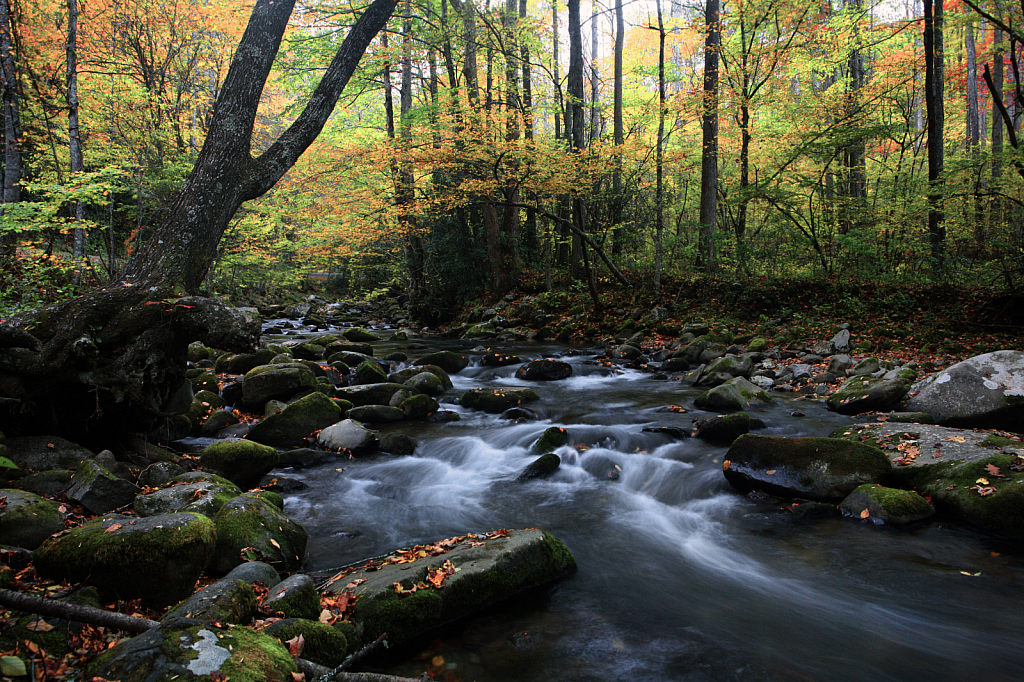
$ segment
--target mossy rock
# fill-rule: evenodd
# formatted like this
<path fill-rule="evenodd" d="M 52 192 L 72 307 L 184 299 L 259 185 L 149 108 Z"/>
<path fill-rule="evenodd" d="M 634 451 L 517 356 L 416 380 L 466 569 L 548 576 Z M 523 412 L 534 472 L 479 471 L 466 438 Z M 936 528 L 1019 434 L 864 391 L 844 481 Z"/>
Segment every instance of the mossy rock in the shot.
<path fill-rule="evenodd" d="M 0 544 L 13 546 L 33 550 L 37 548 L 52 535 L 64 529 L 64 517 L 58 508 L 58 504 L 45 499 L 33 493 L 20 490 L 0 489 L 0 496 L 6 503 L 0 511 Z"/>
<path fill-rule="evenodd" d="M 753 428 L 760 428 L 765 425 L 761 420 L 751 418 L 746 412 L 738 412 L 732 414 L 715 416 L 698 423 L 695 435 L 699 438 L 720 445 L 729 445 L 742 435 L 746 434 Z"/>
<path fill-rule="evenodd" d="M 390 644 L 402 644 L 431 629 L 483 610 L 492 608 L 524 593 L 545 586 L 570 574 L 576 569 L 575 560 L 562 542 L 544 531 L 535 529 L 511 531 L 505 536 L 479 539 L 483 544 L 463 542 L 445 554 L 423 558 L 409 564 L 385 564 L 375 571 L 359 570 L 329 585 L 325 591 L 332 593 L 344 590 L 346 585 L 365 578 L 354 590 L 356 598 L 352 619 L 362 641 L 371 641 L 386 631 Z M 420 589 L 411 594 L 396 594 L 395 582 L 407 589 L 426 579 L 428 570 L 438 570 L 446 561 L 450 561 L 457 571 L 446 577 L 442 589 Z"/>
<path fill-rule="evenodd" d="M 278 354 L 279 350 L 267 348 L 258 350 L 254 353 L 232 354 L 221 355 L 215 363 L 215 372 L 220 373 L 244 375 L 256 367 L 269 364 L 274 356 Z"/>
<path fill-rule="evenodd" d="M 257 600 L 255 592 L 248 582 L 238 579 L 223 578 L 190 596 L 169 610 L 160 620 L 165 620 L 178 617 L 192 618 L 206 622 L 217 621 L 223 623 L 246 625 L 251 621 L 257 609 Z"/>
<path fill-rule="evenodd" d="M 847 379 L 826 401 L 828 408 L 841 414 L 852 415 L 870 411 L 884 410 L 896 404 L 906 395 L 913 380 L 912 374 L 901 374 L 893 378 L 858 376 Z"/>
<path fill-rule="evenodd" d="M 66 493 L 72 484 L 73 471 L 62 469 L 57 469 L 49 471 L 35 473 L 18 479 L 17 488 L 41 495 L 47 495 L 58 496 Z"/>
<path fill-rule="evenodd" d="M 524 471 L 517 477 L 517 481 L 522 482 L 535 479 L 546 478 L 552 475 L 556 472 L 560 465 L 561 460 L 558 456 L 552 453 L 546 453 L 529 464 Z"/>
<path fill-rule="evenodd" d="M 358 364 L 355 370 L 355 385 L 361 385 L 387 383 L 388 379 L 387 374 L 376 360 L 368 359 Z"/>
<path fill-rule="evenodd" d="M 6 444 L 9 449 L 8 458 L 20 467 L 34 471 L 48 471 L 54 469 L 76 469 L 81 463 L 94 457 L 95 453 L 83 447 L 59 437 L 37 436 L 25 436 L 8 439 Z"/>
<path fill-rule="evenodd" d="M 324 428 L 341 420 L 343 416 L 343 410 L 330 398 L 318 392 L 306 396 L 286 406 L 278 412 L 272 414 L 250 428 L 245 439 L 268 445 L 295 445 L 300 444 L 315 431 Z"/>
<path fill-rule="evenodd" d="M 324 354 L 328 357 L 341 352 L 349 352 L 358 353 L 367 356 L 374 356 L 374 350 L 371 344 L 338 340 L 327 344 L 324 349 Z"/>
<path fill-rule="evenodd" d="M 220 627 L 189 618 L 172 618 L 158 627 L 125 641 L 92 660 L 84 670 L 85 678 L 97 677 L 124 682 L 152 682 L 156 680 L 174 680 L 178 682 L 210 682 L 212 673 L 219 672 L 232 682 L 293 682 L 296 665 L 287 648 L 274 637 L 246 627 Z"/>
<path fill-rule="evenodd" d="M 467 391 L 461 397 L 460 402 L 463 407 L 480 410 L 493 414 L 499 414 L 507 409 L 521 405 L 523 402 L 539 400 L 539 396 L 533 389 L 483 389 L 479 388 Z"/>
<path fill-rule="evenodd" d="M 552 426 L 547 428 L 540 437 L 533 445 L 531 450 L 536 453 L 547 453 L 569 443 L 569 434 L 568 430 L 562 427 L 556 427 Z"/>
<path fill-rule="evenodd" d="M 125 599 L 142 598 L 145 603 L 160 606 L 175 603 L 192 594 L 197 579 L 212 557 L 217 532 L 213 522 L 205 516 L 192 513 L 177 513 L 140 519 L 119 515 L 110 515 L 92 520 L 62 536 L 48 540 L 33 553 L 33 560 L 40 575 L 58 580 L 87 583 Z"/>
<path fill-rule="evenodd" d="M 517 370 L 515 376 L 520 379 L 531 381 L 555 381 L 565 379 L 572 375 L 573 371 L 572 365 L 567 362 L 545 358 L 525 363 Z"/>
<path fill-rule="evenodd" d="M 750 375 L 754 365 L 750 356 L 724 356 L 709 362 L 696 384 L 701 385 L 717 386 L 723 384 L 736 377 L 746 377 Z"/>
<path fill-rule="evenodd" d="M 452 351 L 439 351 L 422 356 L 413 363 L 416 366 L 434 365 L 443 369 L 446 373 L 451 374 L 457 373 L 468 366 L 469 362 L 468 357 Z"/>
<path fill-rule="evenodd" d="M 885 487 L 877 484 L 865 484 L 857 488 L 840 503 L 839 508 L 845 515 L 857 518 L 868 519 L 877 524 L 904 525 L 930 518 L 936 512 L 931 504 L 916 492 Z"/>
<path fill-rule="evenodd" d="M 398 391 L 403 390 L 405 386 L 395 383 L 387 382 L 383 383 L 343 387 L 336 390 L 336 397 L 350 401 L 353 406 L 374 405 L 388 405 L 392 396 Z"/>
<path fill-rule="evenodd" d="M 359 343 L 371 343 L 382 340 L 380 336 L 363 328 L 357 328 L 344 329 L 341 333 L 348 341 Z"/>
<path fill-rule="evenodd" d="M 161 489 L 153 492 L 140 494 L 135 497 L 133 507 L 139 516 L 146 517 L 182 511 L 198 513 L 211 518 L 230 500 L 242 494 L 242 490 L 232 484 L 225 485 L 206 481 L 199 481 Z"/>
<path fill-rule="evenodd" d="M 203 437 L 214 438 L 222 429 L 239 424 L 240 420 L 236 414 L 229 410 L 214 410 L 205 420 L 202 424 L 199 430 L 199 435 Z"/>
<path fill-rule="evenodd" d="M 313 620 L 317 619 L 321 611 L 320 597 L 311 578 L 304 574 L 297 574 L 287 578 L 270 590 L 268 595 L 264 602 L 263 607 L 267 612 L 275 614 L 280 613 L 286 618 L 299 618 Z"/>
<path fill-rule="evenodd" d="M 304 559 L 308 535 L 303 527 L 287 517 L 273 505 L 253 495 L 246 494 L 235 498 L 225 504 L 214 520 L 216 527 L 216 545 L 208 569 L 215 574 L 224 574 L 244 561 L 259 560 L 271 565 L 282 574 L 297 571 Z"/>
<path fill-rule="evenodd" d="M 267 400 L 274 399 L 287 400 L 301 391 L 316 388 L 318 384 L 314 373 L 305 364 L 299 363 L 260 365 L 249 371 L 242 380 L 242 400 L 245 405 L 262 406 Z"/>
<path fill-rule="evenodd" d="M 417 394 L 409 397 L 402 401 L 400 407 L 406 419 L 423 419 L 440 408 L 437 400 L 430 396 L 425 394 Z"/>
<path fill-rule="evenodd" d="M 788 498 L 796 497 L 825 502 L 839 502 L 861 484 L 879 482 L 889 473 L 892 467 L 886 455 L 879 449 L 862 443 L 836 438 L 788 438 L 745 434 L 732 443 L 723 463 L 723 471 L 730 484 L 744 492 L 756 490 Z"/>
<path fill-rule="evenodd" d="M 248 440 L 214 442 L 205 448 L 200 456 L 200 465 L 207 471 L 225 478 L 242 489 L 248 489 L 256 485 L 263 476 L 277 466 L 279 459 L 277 451 L 272 447 Z"/>
<path fill-rule="evenodd" d="M 701 394 L 695 401 L 696 406 L 703 409 L 727 411 L 740 411 L 753 404 L 770 404 L 776 401 L 764 390 L 742 377 L 736 377 Z"/>
<path fill-rule="evenodd" d="M 324 429 L 318 434 L 317 441 L 320 446 L 333 451 L 338 452 L 345 450 L 356 453 L 374 449 L 377 445 L 377 437 L 373 432 L 363 426 L 360 422 L 350 419 L 346 419 Z"/>
<path fill-rule="evenodd" d="M 206 391 L 215 393 L 219 391 L 218 381 L 216 376 L 213 372 L 207 371 L 190 380 L 194 392 Z"/>
<path fill-rule="evenodd" d="M 406 416 L 402 410 L 396 407 L 381 405 L 368 405 L 353 408 L 347 413 L 348 418 L 365 423 L 390 423 L 404 420 Z M 331 423 L 336 423 L 339 419 Z"/>
<path fill-rule="evenodd" d="M 426 371 L 421 371 L 404 382 L 404 385 L 415 392 L 422 393 L 431 396 L 437 396 L 443 393 L 446 389 L 440 377 L 433 373 Z"/>
<path fill-rule="evenodd" d="M 284 643 L 300 635 L 303 637 L 304 643 L 302 658 L 332 669 L 341 664 L 350 653 L 354 653 L 356 641 L 350 641 L 340 627 L 328 625 L 315 620 L 306 619 L 286 618 L 271 624 L 263 631 Z"/>
<path fill-rule="evenodd" d="M 402 433 L 396 433 L 395 432 L 382 434 L 379 439 L 379 449 L 384 452 L 401 456 L 405 456 L 413 454 L 417 446 L 416 441 L 407 435 Z"/>
<path fill-rule="evenodd" d="M 130 504 L 140 491 L 139 487 L 107 470 L 94 460 L 88 460 L 80 465 L 72 476 L 72 484 L 66 493 L 69 500 L 81 503 L 92 514 L 102 514 Z"/>
<path fill-rule="evenodd" d="M 763 337 L 755 337 L 747 344 L 747 352 L 764 352 L 768 350 L 769 346 L 768 340 Z"/>

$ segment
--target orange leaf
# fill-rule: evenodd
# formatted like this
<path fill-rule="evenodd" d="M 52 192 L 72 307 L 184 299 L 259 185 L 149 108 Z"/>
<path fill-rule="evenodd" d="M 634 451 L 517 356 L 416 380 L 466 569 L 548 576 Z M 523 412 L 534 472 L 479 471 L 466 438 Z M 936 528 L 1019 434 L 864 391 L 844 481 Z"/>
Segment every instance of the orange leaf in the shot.
<path fill-rule="evenodd" d="M 986 471 L 992 476 L 1001 478 L 1005 476 L 1000 473 L 1000 469 L 992 463 L 990 463 L 985 466 Z"/>
<path fill-rule="evenodd" d="M 114 523 L 103 531 L 105 533 L 110 533 L 118 530 L 123 527 L 122 526 L 122 525 L 118 523 Z"/>
<path fill-rule="evenodd" d="M 291 656 L 296 658 L 300 656 L 303 650 L 305 641 L 303 636 L 300 634 L 284 643 L 288 646 L 289 652 Z"/>
<path fill-rule="evenodd" d="M 870 513 L 868 509 L 864 509 L 860 514 L 860 518 L 864 519 L 869 517 Z"/>

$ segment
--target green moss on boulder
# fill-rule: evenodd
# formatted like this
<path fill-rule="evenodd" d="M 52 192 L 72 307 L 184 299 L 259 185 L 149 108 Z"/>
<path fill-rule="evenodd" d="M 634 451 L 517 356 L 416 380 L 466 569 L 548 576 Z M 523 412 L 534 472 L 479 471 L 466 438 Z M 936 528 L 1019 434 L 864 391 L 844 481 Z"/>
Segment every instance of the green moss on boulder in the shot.
<path fill-rule="evenodd" d="M 53 534 L 64 529 L 64 518 L 58 508 L 58 504 L 45 499 L 34 493 L 10 489 L 0 489 L 0 498 L 6 502 L 0 511 L 0 544 L 34 550 Z"/>
<path fill-rule="evenodd" d="M 279 455 L 273 447 L 248 440 L 212 442 L 200 455 L 200 465 L 207 471 L 225 478 L 242 489 L 254 487 L 265 474 L 269 473 L 278 464 Z"/>
<path fill-rule="evenodd" d="M 244 561 L 259 560 L 271 565 L 283 575 L 298 570 L 305 556 L 308 534 L 302 526 L 287 517 L 273 505 L 253 495 L 247 494 L 235 498 L 225 504 L 214 520 L 216 527 L 216 545 L 208 567 L 211 572 L 222 575 Z"/>
<path fill-rule="evenodd" d="M 272 414 L 250 428 L 245 439 L 268 445 L 294 445 L 302 443 L 304 439 L 315 431 L 324 428 L 341 420 L 343 415 L 342 409 L 330 398 L 318 392 L 306 396 L 286 406 L 278 412 Z"/>
<path fill-rule="evenodd" d="M 885 487 L 877 484 L 864 484 L 857 488 L 840 503 L 839 508 L 845 515 L 857 518 L 869 519 L 874 522 L 895 525 L 904 525 L 927 519 L 936 512 L 929 502 L 916 492 Z"/>
<path fill-rule="evenodd" d="M 523 402 L 539 400 L 539 395 L 532 389 L 478 389 L 469 390 L 463 394 L 460 401 L 462 406 L 472 409 L 476 409 L 493 414 L 499 414 L 507 409 L 521 405 Z"/>
<path fill-rule="evenodd" d="M 342 663 L 349 654 L 354 652 L 355 641 L 350 641 L 339 627 L 323 624 L 316 620 L 290 618 L 286 618 L 272 624 L 265 629 L 265 633 L 274 637 L 283 643 L 301 635 L 305 641 L 302 657 L 320 665 L 333 669 Z"/>

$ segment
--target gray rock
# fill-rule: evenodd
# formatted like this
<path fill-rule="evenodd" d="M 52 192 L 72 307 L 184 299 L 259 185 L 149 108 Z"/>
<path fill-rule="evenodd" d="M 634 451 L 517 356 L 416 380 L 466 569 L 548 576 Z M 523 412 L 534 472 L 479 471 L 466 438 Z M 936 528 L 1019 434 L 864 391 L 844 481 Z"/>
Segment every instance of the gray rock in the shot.
<path fill-rule="evenodd" d="M 0 544 L 34 550 L 52 535 L 64 529 L 64 516 L 59 510 L 59 505 L 31 492 L 11 489 L 0 489 L 0 498 L 6 502 L 0 510 Z"/>
<path fill-rule="evenodd" d="M 247 583 L 259 583 L 268 588 L 272 588 L 278 584 L 281 579 L 277 572 L 273 567 L 266 563 L 258 561 L 248 561 L 238 565 L 229 572 L 223 579 L 228 580 L 236 579 L 241 580 Z"/>
<path fill-rule="evenodd" d="M 425 394 L 419 394 L 408 397 L 402 402 L 400 407 L 406 419 L 422 419 L 427 417 L 439 409 L 439 404 L 437 400 Z"/>
<path fill-rule="evenodd" d="M 841 354 L 837 354 L 830 357 L 827 369 L 828 372 L 836 376 L 844 376 L 848 370 L 853 367 L 853 362 L 849 355 Z"/>
<path fill-rule="evenodd" d="M 548 381 L 565 379 L 572 375 L 573 370 L 571 365 L 566 362 L 545 358 L 526 363 L 519 368 L 516 372 L 516 377 L 523 380 L 534 381 Z"/>
<path fill-rule="evenodd" d="M 286 618 L 299 618 L 311 620 L 316 620 L 321 612 L 320 599 L 312 579 L 307 575 L 299 573 L 287 578 L 271 589 L 263 605 L 266 610 L 273 614 L 280 613 Z"/>
<path fill-rule="evenodd" d="M 529 464 L 525 470 L 516 478 L 517 482 L 524 482 L 530 480 L 549 477 L 556 472 L 560 465 L 560 458 L 556 455 L 552 453 L 546 453 Z"/>
<path fill-rule="evenodd" d="M 101 514 L 128 505 L 141 490 L 137 486 L 116 476 L 102 467 L 94 461 L 90 460 L 82 463 L 72 477 L 72 484 L 67 493 L 68 499 L 80 503 L 92 514 Z"/>
<path fill-rule="evenodd" d="M 695 400 L 695 404 L 702 409 L 730 411 L 737 411 L 745 409 L 749 405 L 759 403 L 774 403 L 774 399 L 763 390 L 754 384 L 741 377 L 736 377 L 721 385 L 711 389 L 702 394 Z"/>
<path fill-rule="evenodd" d="M 907 393 L 914 375 L 913 370 L 901 370 L 895 377 L 890 379 L 875 377 L 854 376 L 846 380 L 826 401 L 828 408 L 841 414 L 852 415 L 875 410 L 884 410 L 898 403 Z"/>
<path fill-rule="evenodd" d="M 243 625 L 249 624 L 255 614 L 257 607 L 257 600 L 254 590 L 248 582 L 238 579 L 229 579 L 225 577 L 190 596 L 168 611 L 160 620 L 164 621 L 180 617 L 196 619 L 208 623 L 212 621 Z"/>
<path fill-rule="evenodd" d="M 868 357 L 860 361 L 851 369 L 847 373 L 850 377 L 871 375 L 880 370 L 879 359 L 872 357 Z"/>
<path fill-rule="evenodd" d="M 794 381 L 804 381 L 808 380 L 812 377 L 813 371 L 810 364 L 798 363 L 790 366 L 792 373 L 792 377 Z"/>
<path fill-rule="evenodd" d="M 475 409 L 494 414 L 499 414 L 511 408 L 516 407 L 527 401 L 539 400 L 539 395 L 531 389 L 471 389 L 462 395 L 460 401 L 461 405 L 471 409 Z"/>
<path fill-rule="evenodd" d="M 355 406 L 370 405 L 388 405 L 391 398 L 396 392 L 405 389 L 402 384 L 390 383 L 383 383 L 344 387 L 336 390 L 336 397 L 348 400 Z"/>
<path fill-rule="evenodd" d="M 40 495 L 51 496 L 57 496 L 65 494 L 72 484 L 73 471 L 62 469 L 57 469 L 48 471 L 31 474 L 17 480 L 17 484 L 20 489 Z"/>
<path fill-rule="evenodd" d="M 37 471 L 47 471 L 53 469 L 75 469 L 83 462 L 94 457 L 94 453 L 83 447 L 61 438 L 45 436 L 25 436 L 8 439 L 6 443 L 9 449 L 8 457 L 22 468 Z"/>
<path fill-rule="evenodd" d="M 450 351 L 441 351 L 425 355 L 416 360 L 413 364 L 417 366 L 434 365 L 439 367 L 449 374 L 457 373 L 468 366 L 469 361 L 466 356 Z"/>
<path fill-rule="evenodd" d="M 877 524 L 904 525 L 924 520 L 934 515 L 935 511 L 931 504 L 916 492 L 889 488 L 876 484 L 864 484 L 853 491 L 838 505 L 844 515 L 869 520 Z"/>
<path fill-rule="evenodd" d="M 262 406 L 266 401 L 273 399 L 286 400 L 303 390 L 316 389 L 317 383 L 315 375 L 306 365 L 299 363 L 290 363 L 259 366 L 249 371 L 242 380 L 242 399 L 246 405 Z"/>
<path fill-rule="evenodd" d="M 742 356 L 725 356 L 712 361 L 707 365 L 697 383 L 699 385 L 717 386 L 726 382 L 733 378 L 749 376 L 753 369 L 753 362 L 750 357 Z"/>
<path fill-rule="evenodd" d="M 1013 431 L 1024 431 L 1024 351 L 1002 350 L 967 359 L 916 384 L 913 388 L 913 396 L 906 404 L 906 410 L 930 413 L 938 424 L 966 428 L 998 428 Z"/>
<path fill-rule="evenodd" d="M 140 494 L 135 497 L 133 507 L 139 516 L 146 517 L 179 512 L 179 511 L 200 513 L 212 519 L 225 503 L 243 493 L 239 488 L 210 481 L 198 481 L 196 482 L 164 488 L 150 493 Z"/>
<path fill-rule="evenodd" d="M 279 509 L 255 495 L 245 494 L 230 500 L 215 517 L 216 535 L 216 544 L 207 569 L 216 574 L 225 574 L 244 561 L 262 561 L 274 567 L 279 573 L 284 574 L 298 570 L 304 558 L 308 535 L 304 528 L 284 515 Z"/>
<path fill-rule="evenodd" d="M 318 436 L 318 442 L 320 446 L 333 451 L 347 450 L 351 452 L 361 452 L 374 449 L 377 444 L 377 439 L 373 432 L 367 429 L 360 423 L 351 419 L 346 419 L 322 430 Z"/>
<path fill-rule="evenodd" d="M 251 426 L 246 439 L 268 445 L 293 445 L 300 444 L 315 431 L 335 423 L 342 418 L 342 410 L 330 398 L 318 392 L 306 396 L 288 405 L 280 411 Z"/>
<path fill-rule="evenodd" d="M 404 385 L 410 388 L 411 390 L 431 396 L 437 396 L 441 394 L 445 391 L 444 385 L 440 378 L 431 372 L 420 372 L 404 382 Z"/>
<path fill-rule="evenodd" d="M 404 411 L 396 407 L 381 405 L 368 405 L 351 408 L 348 413 L 348 418 L 365 423 L 388 423 L 402 421 L 407 417 Z"/>
<path fill-rule="evenodd" d="M 159 487 L 168 483 L 177 476 L 187 472 L 186 468 L 178 464 L 171 462 L 156 462 L 142 471 L 139 477 L 139 481 L 140 485 L 152 487 Z"/>

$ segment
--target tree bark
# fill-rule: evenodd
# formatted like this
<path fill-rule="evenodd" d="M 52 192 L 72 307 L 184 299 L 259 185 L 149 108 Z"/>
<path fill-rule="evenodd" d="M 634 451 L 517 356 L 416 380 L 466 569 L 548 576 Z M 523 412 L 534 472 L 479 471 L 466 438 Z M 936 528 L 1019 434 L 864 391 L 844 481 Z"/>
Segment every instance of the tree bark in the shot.
<path fill-rule="evenodd" d="M 661 293 L 662 256 L 663 244 L 664 214 L 664 139 L 666 104 L 665 65 L 665 33 L 663 20 L 661 0 L 656 0 L 656 5 L 659 39 L 658 78 L 658 130 L 656 142 L 656 202 L 655 231 L 655 267 L 654 288 L 656 295 Z"/>
<path fill-rule="evenodd" d="M 717 215 L 718 163 L 717 153 L 718 143 L 718 71 L 721 29 L 719 15 L 719 0 L 707 0 L 705 15 L 705 63 L 703 79 L 702 142 L 700 221 L 700 259 L 706 272 L 717 271 L 716 227 Z"/>
<path fill-rule="evenodd" d="M 615 24 L 613 106 L 613 140 L 617 149 L 621 149 L 624 142 L 623 98 L 623 55 L 625 38 L 624 33 L 624 16 L 622 0 L 615 0 L 615 11 L 614 20 Z M 622 156 L 620 151 L 616 151 L 612 179 L 613 196 L 612 211 L 613 237 L 612 254 L 621 254 L 623 250 L 623 228 L 620 226 L 624 201 L 622 179 Z"/>
<path fill-rule="evenodd" d="M 83 171 L 84 167 L 80 136 L 77 65 L 77 30 L 78 8 L 77 0 L 68 0 L 68 35 L 66 49 L 67 96 L 68 114 L 70 170 L 72 178 Z M 84 216 L 83 203 L 77 200 L 71 208 L 74 220 L 77 225 L 74 229 L 74 241 L 73 256 L 76 262 L 72 280 L 77 285 L 80 281 L 84 258 L 86 254 L 86 230 L 81 226 Z"/>
<path fill-rule="evenodd" d="M 21 201 L 21 127 L 19 113 L 18 78 L 13 29 L 11 0 L 0 0 L 0 89 L 2 95 L 4 130 L 4 143 L 3 202 L 0 206 L 0 219 L 2 219 L 5 205 Z M 6 231 L 0 231 L 0 255 L 13 257 L 17 244 L 17 240 L 14 234 Z"/>
<path fill-rule="evenodd" d="M 926 107 L 928 119 L 928 173 L 929 187 L 928 236 L 935 275 L 940 277 L 944 270 L 944 246 L 945 238 L 944 215 L 942 207 L 942 192 L 944 153 L 944 115 L 943 92 L 944 71 L 943 58 L 943 0 L 924 0 L 924 38 L 926 69 Z"/>

